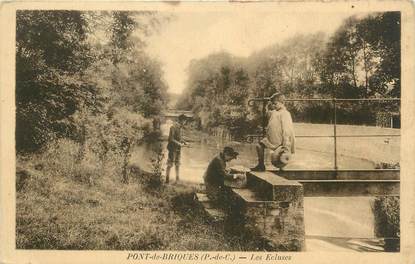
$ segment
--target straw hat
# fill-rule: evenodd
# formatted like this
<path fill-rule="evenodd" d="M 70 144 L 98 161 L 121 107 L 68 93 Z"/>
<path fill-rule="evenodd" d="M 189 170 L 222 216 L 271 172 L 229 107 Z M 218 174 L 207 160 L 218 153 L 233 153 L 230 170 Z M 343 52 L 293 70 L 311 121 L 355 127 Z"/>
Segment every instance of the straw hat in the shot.
<path fill-rule="evenodd" d="M 283 149 L 281 145 L 280 147 L 279 147 L 271 153 L 271 162 L 274 166 L 278 168 L 282 168 L 284 167 L 290 162 L 291 158 L 291 154 L 290 152 Z"/>

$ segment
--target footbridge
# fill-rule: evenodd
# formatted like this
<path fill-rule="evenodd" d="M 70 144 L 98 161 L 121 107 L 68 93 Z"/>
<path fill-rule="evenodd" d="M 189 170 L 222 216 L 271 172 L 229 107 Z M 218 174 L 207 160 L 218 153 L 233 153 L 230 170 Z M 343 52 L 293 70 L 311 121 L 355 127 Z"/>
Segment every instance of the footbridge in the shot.
<path fill-rule="evenodd" d="M 189 119 L 192 119 L 194 116 L 193 112 L 189 111 L 182 110 L 170 109 L 169 109 L 164 112 L 163 113 L 163 117 L 167 120 L 176 120 L 180 115 L 184 115 L 185 116 Z"/>

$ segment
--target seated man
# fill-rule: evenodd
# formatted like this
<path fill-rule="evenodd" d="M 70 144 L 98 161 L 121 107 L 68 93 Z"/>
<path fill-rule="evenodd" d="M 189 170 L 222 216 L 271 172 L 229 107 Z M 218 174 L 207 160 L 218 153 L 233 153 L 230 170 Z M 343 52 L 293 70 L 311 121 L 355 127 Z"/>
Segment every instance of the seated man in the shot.
<path fill-rule="evenodd" d="M 204 175 L 204 179 L 206 190 L 207 195 L 210 200 L 214 204 L 221 206 L 226 203 L 226 193 L 230 189 L 224 185 L 224 179 L 235 179 L 239 176 L 230 174 L 226 170 L 226 162 L 236 159 L 239 153 L 235 151 L 232 147 L 225 147 L 221 153 L 217 156 L 210 162 Z"/>
<path fill-rule="evenodd" d="M 268 120 L 268 124 L 266 130 L 266 135 L 260 142 L 257 146 L 258 161 L 258 165 L 250 170 L 255 171 L 265 171 L 265 164 L 264 160 L 266 148 L 276 151 L 279 147 L 284 151 L 294 154 L 295 150 L 295 145 L 294 147 L 295 139 L 293 125 L 291 114 L 287 110 L 284 105 L 285 96 L 279 93 L 276 93 L 271 96 L 271 102 L 268 106 L 268 110 L 267 114 Z"/>

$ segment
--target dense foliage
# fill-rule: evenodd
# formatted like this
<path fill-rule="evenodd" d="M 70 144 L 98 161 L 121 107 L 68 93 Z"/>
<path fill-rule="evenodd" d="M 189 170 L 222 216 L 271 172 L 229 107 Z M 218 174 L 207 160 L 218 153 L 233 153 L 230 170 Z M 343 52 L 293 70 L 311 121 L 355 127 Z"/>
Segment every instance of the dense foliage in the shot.
<path fill-rule="evenodd" d="M 200 119 L 201 125 L 205 127 L 217 127 L 225 124 L 231 131 L 238 129 L 242 126 L 248 126 L 249 124 L 245 117 L 248 113 L 245 104 L 249 94 L 249 79 L 248 72 L 244 69 L 242 60 L 234 57 L 226 53 L 219 53 L 207 57 L 207 58 L 191 62 L 189 69 L 189 89 L 185 92 L 185 96 L 180 98 L 178 104 L 186 108 L 191 109 L 197 113 Z"/>
<path fill-rule="evenodd" d="M 255 132 L 261 122 L 261 104 L 249 107 L 247 102 L 250 97 L 261 97 L 268 96 L 278 91 L 286 93 L 288 98 L 311 98 L 320 97 L 355 98 L 400 97 L 400 12 L 388 12 L 386 13 L 376 13 L 359 18 L 350 16 L 332 36 L 326 36 L 322 33 L 296 36 L 280 44 L 273 45 L 253 54 L 247 58 L 237 58 L 225 52 L 210 55 L 197 61 L 192 61 L 189 67 L 189 80 L 184 94 L 178 102 L 177 107 L 194 111 L 199 118 L 201 126 L 205 129 L 225 127 L 238 137 L 244 134 Z M 377 114 L 386 111 L 397 111 L 399 104 L 390 105 L 365 102 L 367 103 L 339 103 L 337 113 L 337 122 L 345 124 L 375 124 Z M 291 102 L 287 105 L 294 117 L 294 121 L 329 123 L 333 123 L 333 107 L 331 103 L 315 102 Z"/>
<path fill-rule="evenodd" d="M 375 236 L 384 238 L 385 245 L 384 246 L 386 252 L 395 252 L 399 251 L 400 245 L 400 198 L 392 196 L 380 196 L 375 199 L 372 208 L 374 214 L 375 222 Z"/>
<path fill-rule="evenodd" d="M 159 115 L 166 100 L 167 87 L 162 77 L 163 73 L 159 63 L 144 53 L 144 37 L 154 31 L 163 20 L 156 12 L 120 12 L 40 11 L 17 11 L 16 50 L 16 149 L 20 154 L 39 150 L 55 138 L 71 138 L 80 144 L 80 161 L 85 154 L 86 147 L 90 146 L 100 157 L 104 157 L 107 152 L 128 149 L 133 142 L 141 139 L 150 128 L 151 119 Z"/>
<path fill-rule="evenodd" d="M 25 12 L 17 11 L 16 49 L 16 150 L 33 150 L 43 145 L 54 132 L 59 136 L 64 135 L 68 136 L 75 130 L 68 118 L 77 110 L 78 106 L 85 102 L 93 89 L 87 82 L 81 81 L 83 73 L 91 63 L 90 50 L 86 41 L 87 37 L 87 21 L 79 12 L 51 12 L 37 11 Z"/>

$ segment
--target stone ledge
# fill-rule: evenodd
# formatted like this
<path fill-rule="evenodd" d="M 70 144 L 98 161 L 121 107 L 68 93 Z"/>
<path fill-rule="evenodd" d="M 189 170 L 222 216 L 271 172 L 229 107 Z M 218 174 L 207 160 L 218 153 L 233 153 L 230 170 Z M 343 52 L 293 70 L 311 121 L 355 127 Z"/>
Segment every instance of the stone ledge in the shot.
<path fill-rule="evenodd" d="M 271 185 L 302 185 L 297 182 L 292 180 L 287 180 L 287 179 L 280 176 L 274 172 L 270 171 L 260 172 L 255 172 L 251 171 L 249 172 L 248 173 L 248 186 L 250 182 L 250 180 L 261 180 L 266 182 Z"/>
<path fill-rule="evenodd" d="M 197 199 L 203 208 L 210 220 L 216 222 L 224 221 L 226 217 L 226 213 L 220 208 L 218 208 L 212 204 L 206 194 L 202 193 L 195 193 L 196 199 Z"/>
<path fill-rule="evenodd" d="M 252 205 L 263 205 L 264 202 L 271 202 L 273 201 L 262 200 L 260 195 L 258 198 L 258 195 L 256 193 L 249 189 L 232 189 L 232 192 L 238 196 L 238 198 L 239 198 L 243 199 L 245 203 Z"/>
<path fill-rule="evenodd" d="M 248 186 L 256 195 L 257 199 L 267 201 L 291 202 L 298 200 L 297 198 L 303 196 L 303 189 L 302 184 L 297 181 L 289 180 L 279 176 L 272 172 L 268 171 L 264 172 L 251 172 L 247 173 L 248 181 Z"/>
<path fill-rule="evenodd" d="M 359 196 L 400 196 L 400 180 L 302 180 L 300 181 L 303 186 L 304 192 L 304 196 L 309 197 L 336 197 Z"/>
<path fill-rule="evenodd" d="M 359 170 L 347 170 L 343 169 L 335 170 L 331 169 L 321 170 L 298 170 L 288 169 L 283 171 L 271 171 L 274 173 L 289 180 L 303 181 L 304 180 L 400 180 L 400 169 L 393 169 Z"/>

